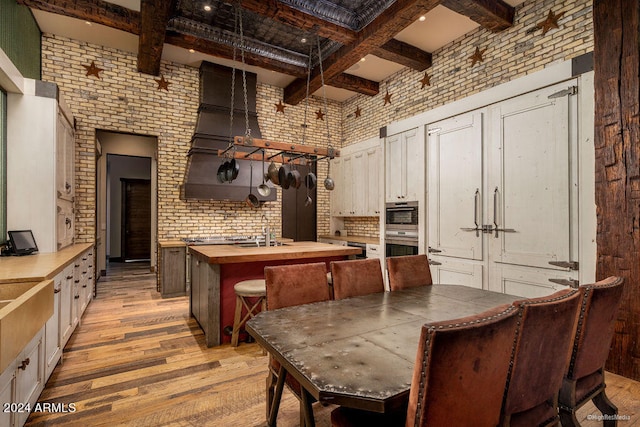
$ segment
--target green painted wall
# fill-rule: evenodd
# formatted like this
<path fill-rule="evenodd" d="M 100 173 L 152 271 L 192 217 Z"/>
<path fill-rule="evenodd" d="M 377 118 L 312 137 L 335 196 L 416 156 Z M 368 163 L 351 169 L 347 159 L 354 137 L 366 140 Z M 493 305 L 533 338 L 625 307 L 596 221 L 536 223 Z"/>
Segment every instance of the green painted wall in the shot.
<path fill-rule="evenodd" d="M 16 4 L 15 0 L 0 0 L 0 47 L 10 59 L 24 77 L 35 79 L 41 79 L 41 32 L 30 10 L 25 6 Z"/>

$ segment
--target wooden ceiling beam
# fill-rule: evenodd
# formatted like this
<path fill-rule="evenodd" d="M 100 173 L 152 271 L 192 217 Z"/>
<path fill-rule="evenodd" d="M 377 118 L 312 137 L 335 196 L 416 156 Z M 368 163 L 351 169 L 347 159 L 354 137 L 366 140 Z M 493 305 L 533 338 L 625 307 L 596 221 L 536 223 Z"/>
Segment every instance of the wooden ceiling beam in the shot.
<path fill-rule="evenodd" d="M 158 75 L 160 70 L 160 65 L 167 26 L 170 18 L 174 11 L 177 0 L 147 0 L 141 2 L 141 29 L 138 42 L 139 41 L 137 67 L 139 72 L 154 75 Z"/>
<path fill-rule="evenodd" d="M 498 32 L 507 29 L 513 25 L 515 13 L 515 8 L 501 0 L 442 0 L 441 4 L 446 7 L 469 18 L 488 30 L 494 32 Z"/>
<path fill-rule="evenodd" d="M 24 5 L 31 8 L 104 25 L 116 29 L 137 35 L 140 35 L 140 12 L 128 9 L 118 5 L 101 0 L 76 0 L 72 1 L 66 0 L 16 0 L 18 4 Z"/>
<path fill-rule="evenodd" d="M 305 13 L 290 6 L 275 0 L 241 0 L 240 3 L 242 8 L 281 23 L 283 23 L 338 42 L 342 44 L 349 44 L 355 41 L 357 37 L 357 33 L 353 30 L 322 19 L 322 18 Z"/>
<path fill-rule="evenodd" d="M 407 27 L 421 16 L 440 4 L 441 0 L 397 0 L 362 30 L 358 34 L 357 40 L 351 44 L 343 46 L 323 61 L 325 81 L 329 81 L 349 68 L 361 59 L 389 41 L 398 33 Z M 295 105 L 306 97 L 306 79 L 297 79 L 284 89 L 284 102 Z M 310 78 L 310 92 L 314 92 L 322 86 L 319 67 L 315 67 Z"/>
<path fill-rule="evenodd" d="M 342 89 L 348 90 L 365 95 L 372 96 L 379 94 L 379 83 L 371 80 L 366 79 L 349 74 L 342 73 L 325 82 L 327 83 L 327 85 Z"/>
<path fill-rule="evenodd" d="M 408 44 L 394 39 L 392 39 L 383 45 L 373 50 L 372 54 L 380 58 L 403 65 L 418 71 L 423 71 L 432 66 L 432 57 L 431 53 L 427 52 Z"/>

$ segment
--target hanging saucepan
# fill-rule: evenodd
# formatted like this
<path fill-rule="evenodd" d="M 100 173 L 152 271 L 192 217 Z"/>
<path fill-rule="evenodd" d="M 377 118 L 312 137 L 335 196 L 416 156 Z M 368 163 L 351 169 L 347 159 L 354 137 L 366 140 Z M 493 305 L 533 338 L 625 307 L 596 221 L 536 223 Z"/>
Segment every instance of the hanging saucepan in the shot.
<path fill-rule="evenodd" d="M 253 168 L 253 162 L 251 162 L 250 165 L 250 179 L 249 194 L 245 200 L 246 203 L 250 206 L 255 208 L 259 207 L 259 201 L 257 197 L 252 193 L 253 187 L 252 188 Z"/>
<path fill-rule="evenodd" d="M 261 167 L 262 173 L 262 184 L 260 184 L 257 188 L 258 193 L 262 196 L 265 197 L 269 196 L 271 192 L 271 188 L 265 183 L 264 164 L 264 158 L 265 154 L 263 149 L 262 154 L 262 169 Z"/>
<path fill-rule="evenodd" d="M 239 167 L 240 165 L 238 161 L 234 158 L 229 162 L 229 164 L 227 174 L 228 181 L 231 182 L 237 178 L 239 171 Z"/>
<path fill-rule="evenodd" d="M 226 180 L 226 165 L 228 162 L 227 163 L 226 161 L 221 163 L 217 171 L 217 178 L 220 183 L 224 183 Z"/>
<path fill-rule="evenodd" d="M 272 161 L 268 168 L 267 172 L 268 178 L 270 181 L 277 185 L 279 185 L 278 166 L 277 168 L 276 164 Z"/>
<path fill-rule="evenodd" d="M 298 189 L 302 183 L 302 178 L 298 170 L 294 169 L 291 169 L 287 175 L 287 179 L 289 183 L 289 186 Z"/>
<path fill-rule="evenodd" d="M 330 191 L 334 189 L 335 185 L 334 181 L 330 176 L 330 162 L 328 159 L 328 165 L 327 176 L 324 181 L 324 185 L 325 189 Z"/>
<path fill-rule="evenodd" d="M 313 190 L 316 187 L 317 183 L 317 179 L 316 175 L 312 172 L 310 171 L 305 177 L 305 185 L 309 190 Z"/>
<path fill-rule="evenodd" d="M 280 167 L 278 171 L 278 177 L 279 183 L 283 189 L 288 189 L 290 185 L 290 183 L 288 179 L 288 176 L 289 170 L 287 165 L 283 163 Z"/>

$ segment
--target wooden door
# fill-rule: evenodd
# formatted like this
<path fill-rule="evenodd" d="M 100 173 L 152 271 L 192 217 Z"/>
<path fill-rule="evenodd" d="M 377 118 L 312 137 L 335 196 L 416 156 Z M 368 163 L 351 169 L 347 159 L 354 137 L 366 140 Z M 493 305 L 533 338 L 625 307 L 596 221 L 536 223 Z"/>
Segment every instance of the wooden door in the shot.
<path fill-rule="evenodd" d="M 150 180 L 140 179 L 126 179 L 121 179 L 122 185 L 122 256 L 123 260 L 146 260 L 150 259 L 151 236 L 151 185 Z"/>
<path fill-rule="evenodd" d="M 282 189 L 282 236 L 286 238 L 291 238 L 295 241 L 316 241 L 317 237 L 317 226 L 316 222 L 317 210 L 316 189 L 310 190 L 309 194 L 312 199 L 312 203 L 308 206 L 305 204 L 307 196 L 307 189 L 304 183 L 304 178 L 310 170 L 315 172 L 315 162 L 311 167 L 307 166 L 296 166 L 303 179 L 302 185 L 297 189 L 291 187 L 288 189 Z"/>
<path fill-rule="evenodd" d="M 550 263 L 578 261 L 577 244 L 577 193 L 577 167 L 572 166 L 577 158 L 576 135 L 576 109 L 569 105 L 576 100 L 567 90 L 577 83 L 572 81 L 536 91 L 491 107 L 489 113 L 491 117 L 491 146 L 488 157 L 488 181 L 485 193 L 487 220 L 494 230 L 487 238 L 489 259 L 490 289 L 498 289 L 507 292 L 511 289 L 527 296 L 535 296 L 545 293 L 545 289 L 536 289 L 532 294 L 526 293 L 526 282 L 539 283 L 550 292 L 558 289 L 548 278 L 577 278 L 577 273 Z"/>
<path fill-rule="evenodd" d="M 483 227 L 482 200 L 484 192 L 483 183 L 483 141 L 482 128 L 483 113 L 475 112 L 448 119 L 429 125 L 428 130 L 429 210 L 428 239 L 430 253 L 443 256 L 477 260 L 483 260 Z"/>

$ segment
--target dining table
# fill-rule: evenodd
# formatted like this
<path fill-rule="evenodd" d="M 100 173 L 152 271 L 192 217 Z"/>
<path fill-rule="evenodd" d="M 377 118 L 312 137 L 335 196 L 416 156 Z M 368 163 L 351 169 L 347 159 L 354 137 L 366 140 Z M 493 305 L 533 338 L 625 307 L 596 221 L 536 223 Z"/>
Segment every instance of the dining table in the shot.
<path fill-rule="evenodd" d="M 268 425 L 275 425 L 284 381 L 288 374 L 301 384 L 301 408 L 307 427 L 315 426 L 311 402 L 315 401 L 382 413 L 401 410 L 407 405 L 421 328 L 426 323 L 451 320 L 478 314 L 497 306 L 510 303 L 522 297 L 454 284 L 435 284 L 406 289 L 289 307 L 261 313 L 246 323 L 246 330 L 280 365 L 273 401 L 268 402 Z M 277 375 L 270 370 L 269 375 Z"/>

